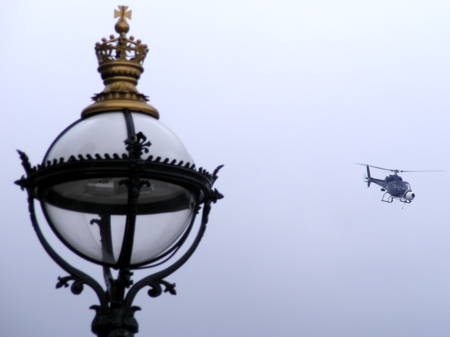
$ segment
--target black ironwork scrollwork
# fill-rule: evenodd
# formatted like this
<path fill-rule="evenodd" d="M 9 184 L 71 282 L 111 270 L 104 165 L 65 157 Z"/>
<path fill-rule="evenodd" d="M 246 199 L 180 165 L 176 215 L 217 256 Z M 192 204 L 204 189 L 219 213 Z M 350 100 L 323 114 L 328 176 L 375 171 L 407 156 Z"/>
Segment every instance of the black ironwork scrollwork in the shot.
<path fill-rule="evenodd" d="M 60 256 L 56 252 L 50 245 L 43 234 L 38 223 L 35 211 L 33 193 L 27 182 L 28 175 L 31 171 L 27 156 L 23 152 L 19 152 L 25 170 L 27 174 L 27 178 L 21 178 L 22 182 L 28 193 L 28 209 L 33 227 L 41 244 L 49 256 L 63 269 L 71 276 L 61 279 L 57 284 L 57 288 L 60 283 L 60 287 L 65 285 L 69 280 L 73 280 L 74 282 L 71 287 L 72 293 L 80 293 L 83 289 L 83 284 L 89 285 L 97 295 L 101 306 L 107 306 L 108 300 L 108 296 L 97 281 L 96 281 L 91 277 L 71 265 Z"/>
<path fill-rule="evenodd" d="M 86 285 L 93 289 L 99 299 L 100 304 L 90 307 L 97 312 L 92 323 L 92 331 L 100 337 L 132 337 L 138 330 L 138 325 L 133 313 L 141 308 L 132 305 L 138 292 L 145 287 L 149 287 L 147 292 L 150 297 L 157 297 L 165 293 L 176 295 L 175 283 L 170 283 L 164 279 L 183 266 L 196 250 L 205 232 L 211 205 L 224 196 L 213 186 L 218 172 L 224 165 L 217 167 L 212 174 L 201 168 L 196 170 L 194 164 L 172 161 L 150 157 L 144 160 L 139 157 L 143 154 L 148 152 L 148 148 L 151 144 L 142 133 L 138 133 L 135 138 L 128 142 L 129 155 L 103 155 L 70 157 L 68 161 L 61 158 L 32 168 L 25 153 L 18 151 L 26 174 L 16 182 L 20 187 L 28 192 L 28 205 L 31 221 L 39 240 L 46 251 L 55 262 L 70 275 L 58 278 L 56 288 L 69 287 L 74 294 L 80 294 Z M 191 244 L 181 256 L 176 261 L 165 268 L 140 280 L 134 284 L 131 279 L 132 273 L 126 268 L 130 256 L 118 257 L 125 262 L 118 264 L 119 274 L 115 280 L 108 267 L 104 266 L 104 271 L 106 290 L 94 279 L 71 265 L 58 255 L 54 249 L 49 245 L 40 228 L 36 217 L 34 205 L 35 198 L 39 199 L 39 193 L 35 193 L 37 182 L 42 177 L 47 177 L 72 171 L 90 169 L 96 165 L 109 168 L 111 163 L 122 170 L 126 167 L 129 173 L 120 183 L 126 185 L 129 189 L 129 210 L 128 215 L 136 216 L 136 202 L 140 189 L 144 186 L 151 187 L 148 180 L 159 174 L 167 175 L 171 171 L 174 177 L 180 176 L 201 191 L 194 209 L 192 219 L 185 232 L 173 249 L 160 256 L 160 262 L 166 262 L 172 258 L 185 241 L 191 230 L 198 212 L 202 209 L 200 224 L 196 235 Z M 99 214 L 100 219 L 91 219 L 90 223 L 98 225 L 100 229 L 107 230 L 108 214 Z M 105 239 L 109 235 L 102 235 L 102 242 L 107 253 L 112 251 Z M 141 178 L 142 170 L 147 169 L 153 174 Z"/>
<path fill-rule="evenodd" d="M 20 157 L 22 164 L 27 175 L 31 172 L 31 165 L 28 157 L 23 151 L 17 150 L 18 153 Z"/>
<path fill-rule="evenodd" d="M 156 297 L 160 296 L 164 291 L 164 293 L 168 292 L 172 295 L 176 295 L 177 294 L 176 289 L 175 290 L 176 284 L 174 283 L 170 283 L 164 280 L 154 280 L 156 281 L 152 281 L 147 284 L 150 288 L 147 293 L 151 297 Z"/>
<path fill-rule="evenodd" d="M 72 285 L 70 287 L 71 292 L 76 295 L 80 295 L 84 288 L 84 282 L 80 279 L 77 278 L 73 276 L 68 276 L 64 277 L 58 277 L 58 281 L 55 288 L 59 288 L 63 287 L 67 288 L 69 285 L 69 281 L 72 281 Z"/>
<path fill-rule="evenodd" d="M 139 157 L 143 154 L 149 152 L 149 148 L 151 145 L 151 143 L 147 138 L 142 132 L 138 132 L 135 136 L 134 134 L 124 141 L 127 151 L 134 156 Z"/>

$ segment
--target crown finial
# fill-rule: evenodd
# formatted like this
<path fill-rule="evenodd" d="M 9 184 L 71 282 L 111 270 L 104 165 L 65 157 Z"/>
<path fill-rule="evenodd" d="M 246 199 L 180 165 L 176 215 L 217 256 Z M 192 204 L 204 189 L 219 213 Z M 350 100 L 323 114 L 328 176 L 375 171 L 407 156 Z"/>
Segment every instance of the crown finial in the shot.
<path fill-rule="evenodd" d="M 145 102 L 149 101 L 146 95 L 140 94 L 136 88 L 138 80 L 144 69 L 142 65 L 145 58 L 148 52 L 148 47 L 139 40 L 135 40 L 133 36 L 127 37 L 126 34 L 130 29 L 127 19 L 131 19 L 131 10 L 126 6 L 120 6 L 114 12 L 114 17 L 119 19 L 115 25 L 115 29 L 119 36 L 110 35 L 109 39 L 103 38 L 100 42 L 95 44 L 95 49 L 99 65 L 98 69 L 105 85 L 104 91 L 93 96 L 94 103 L 84 109 L 82 113 L 82 117 L 86 117 L 97 113 L 127 109 L 132 111 L 136 111 L 146 113 L 156 118 L 159 118 L 159 113 L 155 108 Z"/>
<path fill-rule="evenodd" d="M 128 6 L 118 6 L 118 10 L 114 10 L 114 18 L 120 17 L 115 26 L 115 28 L 116 32 L 120 34 L 124 34 L 128 33 L 129 29 L 129 26 L 127 21 L 126 20 L 127 18 L 131 20 L 131 16 L 132 12 L 131 10 L 128 10 Z"/>

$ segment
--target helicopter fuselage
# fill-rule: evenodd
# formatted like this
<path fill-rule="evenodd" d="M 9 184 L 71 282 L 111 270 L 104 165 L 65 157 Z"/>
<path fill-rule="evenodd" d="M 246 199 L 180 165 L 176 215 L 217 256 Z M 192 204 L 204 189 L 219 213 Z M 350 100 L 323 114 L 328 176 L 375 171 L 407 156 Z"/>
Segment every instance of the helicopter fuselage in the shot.
<path fill-rule="evenodd" d="M 382 180 L 374 178 L 372 182 L 380 186 L 393 197 L 400 198 L 404 197 L 408 192 L 412 192 L 411 188 L 409 183 L 403 180 L 400 176 L 396 175 L 391 175 Z"/>
<path fill-rule="evenodd" d="M 370 175 L 370 171 L 367 165 L 367 174 L 366 181 L 369 187 L 372 182 L 380 186 L 381 186 L 381 191 L 385 192 L 381 200 L 382 201 L 391 203 L 394 199 L 398 199 L 402 202 L 407 203 L 411 203 L 415 196 L 415 195 L 412 191 L 410 184 L 402 179 L 398 174 L 398 172 L 394 172 L 394 174 L 386 176 L 385 179 L 380 179 L 374 178 Z"/>
<path fill-rule="evenodd" d="M 401 198 L 401 197 L 405 196 L 407 192 L 411 192 L 411 188 L 409 183 L 405 181 L 403 181 L 401 177 L 397 176 L 395 177 L 400 179 L 390 180 L 388 180 L 389 176 L 385 178 L 385 181 L 387 181 L 386 188 L 387 192 L 392 195 L 392 196 Z"/>

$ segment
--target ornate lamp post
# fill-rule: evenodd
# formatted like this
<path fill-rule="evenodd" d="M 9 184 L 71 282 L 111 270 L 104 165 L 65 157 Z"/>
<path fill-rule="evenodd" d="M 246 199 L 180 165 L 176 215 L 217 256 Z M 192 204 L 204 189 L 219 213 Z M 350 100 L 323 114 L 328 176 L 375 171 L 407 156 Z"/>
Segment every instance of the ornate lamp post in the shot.
<path fill-rule="evenodd" d="M 132 305 L 136 294 L 145 287 L 149 287 L 148 294 L 154 298 L 165 292 L 175 295 L 175 285 L 164 279 L 183 265 L 195 251 L 205 231 L 211 204 L 223 197 L 213 186 L 220 166 L 211 174 L 203 169 L 196 169 L 192 159 L 179 139 L 165 126 L 158 121 L 159 113 L 135 87 L 143 69 L 142 65 L 148 51 L 147 46 L 127 35 L 131 13 L 124 5 L 114 12 L 118 19 L 115 29 L 119 36 L 112 35 L 95 46 L 100 72 L 105 85 L 104 90 L 93 97 L 94 103 L 83 110 L 81 118 L 69 126 L 54 140 L 40 165 L 32 167 L 25 153 L 19 151 L 25 173 L 16 183 L 27 191 L 31 222 L 42 245 L 51 258 L 70 275 L 58 278 L 57 288 L 69 286 L 74 295 L 81 293 L 85 285 L 91 287 L 98 296 L 99 304 L 91 307 L 96 311 L 91 330 L 100 337 L 134 336 L 139 330 L 133 313 L 140 308 Z M 105 284 L 104 288 L 92 277 L 69 264 L 51 247 L 40 229 L 35 212 L 35 201 L 39 202 L 48 223 L 55 234 L 69 249 L 84 259 L 102 266 Z M 132 281 L 132 270 L 157 267 L 159 270 L 136 282 Z M 192 232 L 194 237 L 190 246 L 175 256 Z M 201 209 L 201 220 L 195 235 L 194 220 Z M 111 268 L 118 272 L 114 277 Z"/>

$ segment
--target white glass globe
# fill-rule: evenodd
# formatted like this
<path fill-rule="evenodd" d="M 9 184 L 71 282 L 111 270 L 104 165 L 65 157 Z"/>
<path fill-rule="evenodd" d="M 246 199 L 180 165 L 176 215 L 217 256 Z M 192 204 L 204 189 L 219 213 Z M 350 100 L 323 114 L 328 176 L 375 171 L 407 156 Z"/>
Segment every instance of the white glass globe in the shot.
<path fill-rule="evenodd" d="M 109 155 L 116 153 L 120 155 L 127 153 L 124 142 L 128 137 L 125 118 L 123 112 L 111 112 L 97 115 L 84 119 L 79 120 L 64 131 L 58 137 L 47 153 L 44 161 L 63 158 L 67 160 L 72 155 L 93 155 L 97 153 L 101 155 L 108 153 Z M 193 160 L 180 140 L 175 134 L 157 119 L 141 113 L 131 113 L 134 124 L 135 133 L 141 132 L 150 140 L 151 144 L 148 154 L 157 157 L 175 159 L 178 161 L 193 163 Z"/>
<path fill-rule="evenodd" d="M 96 262 L 114 266 L 118 261 L 121 254 L 125 229 L 128 200 L 128 188 L 121 182 L 128 177 L 105 177 L 73 180 L 57 184 L 45 190 L 42 204 L 44 212 L 53 229 L 63 242 L 80 255 Z M 195 199 L 191 192 L 185 188 L 172 183 L 153 179 L 146 179 L 147 184 L 142 187 L 139 194 L 138 203 L 146 206 L 138 209 L 135 226 L 130 264 L 136 266 L 155 259 L 170 248 L 180 237 L 192 219 Z M 92 116 L 78 121 L 62 132 L 51 146 L 44 158 L 44 162 L 63 159 L 67 161 L 70 157 L 103 155 L 128 154 L 124 141 L 128 138 L 129 129 L 123 112 L 111 112 Z M 149 155 L 193 164 L 192 158 L 176 135 L 155 118 L 139 113 L 130 113 L 135 133 L 142 132 L 152 144 L 144 158 Z"/>

